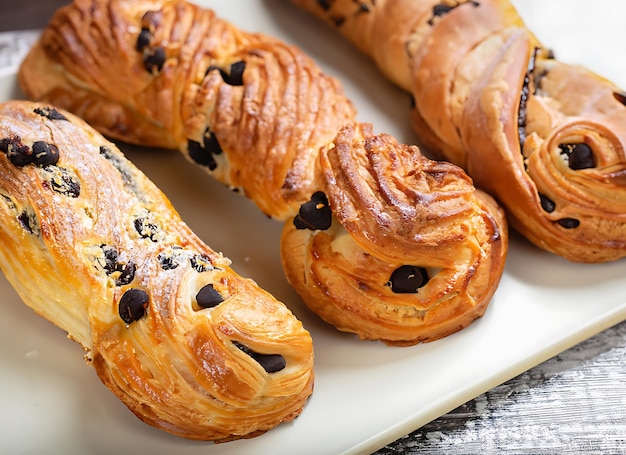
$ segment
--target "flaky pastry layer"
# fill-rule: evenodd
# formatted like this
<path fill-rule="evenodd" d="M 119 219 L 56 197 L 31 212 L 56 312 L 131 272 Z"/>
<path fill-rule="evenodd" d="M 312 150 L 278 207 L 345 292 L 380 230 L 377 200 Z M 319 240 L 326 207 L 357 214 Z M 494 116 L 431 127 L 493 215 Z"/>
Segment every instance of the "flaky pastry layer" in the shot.
<path fill-rule="evenodd" d="M 313 351 L 311 337 L 287 307 L 251 281 L 233 272 L 229 260 L 203 243 L 181 219 L 164 194 L 123 156 L 116 146 L 77 117 L 49 105 L 12 100 L 0 105 L 0 268 L 27 306 L 65 331 L 86 350 L 85 359 L 93 367 L 104 384 L 141 420 L 165 431 L 191 439 L 223 441 L 257 435 L 299 415 L 313 388 Z"/>
<path fill-rule="evenodd" d="M 507 247 L 506 222 L 492 199 L 476 191 L 467 175 L 456 166 L 425 161 L 417 148 L 399 145 L 388 136 L 372 137 L 369 126 L 356 123 L 355 110 L 336 80 L 324 74 L 301 50 L 265 35 L 247 33 L 216 17 L 214 13 L 182 1 L 146 0 L 78 0 L 55 15 L 20 69 L 19 80 L 28 96 L 61 105 L 81 115 L 105 133 L 125 141 L 181 150 L 190 160 L 204 166 L 211 175 L 251 198 L 264 213 L 286 222 L 281 249 L 285 274 L 308 306 L 327 321 L 367 339 L 377 339 L 397 345 L 436 339 L 462 328 L 483 313 L 496 288 L 503 271 Z M 331 248 L 307 250 L 308 240 L 325 238 L 330 232 L 345 233 L 334 246 L 343 252 L 336 256 Z M 376 266 L 364 271 L 355 252 L 360 251 Z M 367 186 L 370 171 L 378 181 L 357 195 L 349 191 Z M 335 173 L 355 174 L 352 181 L 343 184 Z M 363 153 L 361 144 L 376 144 L 376 153 Z M 331 265 L 327 268 L 312 270 L 321 263 Z M 340 261 L 344 272 L 334 275 Z M 402 164 L 405 173 L 393 168 Z"/>
<path fill-rule="evenodd" d="M 329 23 L 375 61 L 385 75 L 413 95 L 415 106 L 412 113 L 413 125 L 421 140 L 434 154 L 464 167 L 478 187 L 492 194 L 505 208 L 511 225 L 538 246 L 573 261 L 595 263 L 615 260 L 626 256 L 626 99 L 623 91 L 610 82 L 586 69 L 562 63 L 532 34 L 508 0 L 370 0 L 357 2 L 350 0 L 292 0 L 298 5 Z"/>

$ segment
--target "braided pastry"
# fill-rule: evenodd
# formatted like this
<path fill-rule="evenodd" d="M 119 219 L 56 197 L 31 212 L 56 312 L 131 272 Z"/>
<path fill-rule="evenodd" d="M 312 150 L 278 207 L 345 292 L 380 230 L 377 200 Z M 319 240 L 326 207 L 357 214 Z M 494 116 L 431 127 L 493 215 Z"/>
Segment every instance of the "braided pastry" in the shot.
<path fill-rule="evenodd" d="M 146 0 L 82 0 L 58 11 L 20 69 L 19 78 L 26 95 L 70 109 L 113 138 L 139 144 L 178 149 L 190 160 L 201 165 L 218 180 L 252 199 L 266 215 L 285 222 L 280 251 L 286 275 L 307 305 L 332 325 L 365 338 L 401 345 L 433 340 L 461 329 L 484 313 L 502 274 L 507 247 L 507 231 L 502 211 L 487 194 L 475 190 L 469 178 L 456 166 L 429 162 L 416 147 L 402 146 L 386 135 L 374 135 L 370 127 L 355 122 L 355 109 L 336 80 L 322 73 L 313 61 L 296 48 L 265 35 L 245 33 L 209 11 L 182 1 Z"/>
<path fill-rule="evenodd" d="M 439 157 L 452 161 L 465 169 L 478 187 L 495 196 L 504 206 L 512 226 L 541 248 L 578 262 L 601 262 L 626 257 L 626 135 L 622 127 L 626 122 L 626 95 L 610 82 L 582 68 L 561 63 L 533 36 L 508 0 L 366 0 L 293 0 L 296 4 L 330 23 L 362 51 L 372 57 L 387 77 L 412 94 L 415 102 L 412 119 L 414 128 L 425 145 Z"/>
<path fill-rule="evenodd" d="M 314 387 L 312 338 L 287 307 L 230 268 L 228 259 L 208 248 L 178 216 L 164 195 L 109 142 L 79 119 L 66 112 L 26 101 L 11 101 L 0 104 L 0 243 L 0 267 L 25 303 L 37 313 L 63 329 L 86 350 L 85 360 L 94 367 L 102 382 L 142 421 L 185 438 L 222 441 L 254 436 L 297 417 Z"/>

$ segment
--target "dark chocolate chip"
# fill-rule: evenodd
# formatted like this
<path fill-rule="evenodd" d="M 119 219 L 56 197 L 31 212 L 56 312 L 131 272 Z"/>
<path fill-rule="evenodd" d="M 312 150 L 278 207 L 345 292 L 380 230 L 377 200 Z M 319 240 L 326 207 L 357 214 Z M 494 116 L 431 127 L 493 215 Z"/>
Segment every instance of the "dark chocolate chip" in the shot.
<path fill-rule="evenodd" d="M 23 144 L 20 137 L 16 135 L 16 137 L 10 139 L 6 146 L 6 150 L 7 156 L 10 162 L 15 166 L 19 167 L 23 167 L 33 162 L 33 154 L 31 148 Z"/>
<path fill-rule="evenodd" d="M 551 213 L 555 210 L 556 206 L 554 202 L 546 196 L 540 193 L 539 192 L 540 203 L 543 210 L 549 213 Z"/>
<path fill-rule="evenodd" d="M 131 283 L 135 277 L 136 265 L 131 262 L 124 264 L 119 262 L 119 252 L 112 246 L 102 244 L 100 247 L 102 249 L 104 256 L 104 261 L 103 268 L 108 275 L 111 275 L 115 273 L 120 273 L 115 280 L 115 284 L 118 286 L 123 286 Z"/>
<path fill-rule="evenodd" d="M 207 166 L 210 170 L 214 170 L 217 166 L 217 164 L 212 154 L 206 151 L 199 142 L 188 139 L 188 153 L 190 158 L 196 163 L 203 166 Z"/>
<path fill-rule="evenodd" d="M 329 18 L 329 19 L 336 27 L 340 27 L 346 20 L 345 16 L 339 15 L 335 14 L 337 15 L 331 15 Z"/>
<path fill-rule="evenodd" d="M 317 0 L 318 5 L 325 11 L 328 11 L 331 7 L 331 0 Z"/>
<path fill-rule="evenodd" d="M 118 309 L 120 317 L 127 325 L 140 319 L 144 316 L 149 304 L 149 297 L 148 293 L 141 289 L 131 288 L 123 294 L 120 300 Z"/>
<path fill-rule="evenodd" d="M 294 225 L 297 229 L 326 230 L 332 225 L 332 213 L 326 196 L 321 190 L 312 195 L 311 199 L 300 207 L 298 215 L 294 219 Z"/>
<path fill-rule="evenodd" d="M 454 5 L 449 5 L 442 3 L 436 4 L 438 5 L 433 6 L 432 11 L 432 16 L 427 23 L 433 26 L 435 18 L 444 16 L 454 9 L 466 3 L 468 3 L 475 7 L 479 6 L 481 4 L 477 1 L 468 1 L 464 2 L 458 2 Z"/>
<path fill-rule="evenodd" d="M 429 280 L 428 273 L 424 268 L 410 265 L 404 265 L 394 270 L 388 283 L 394 293 L 417 293 L 419 288 L 423 287 Z"/>
<path fill-rule="evenodd" d="M 230 73 L 228 77 L 225 81 L 227 84 L 235 86 L 243 86 L 243 75 L 246 65 L 245 61 L 239 61 L 232 64 L 230 68 Z"/>
<path fill-rule="evenodd" d="M 188 142 L 188 153 L 190 158 L 199 165 L 207 166 L 211 170 L 216 169 L 217 163 L 214 157 L 223 153 L 223 151 L 216 136 L 207 128 L 203 135 L 202 144 L 196 141 L 189 139 Z"/>
<path fill-rule="evenodd" d="M 164 49 L 160 47 L 155 47 L 153 48 L 149 48 L 144 51 L 143 61 L 145 67 L 148 72 L 156 76 L 162 69 L 166 60 L 166 54 Z"/>
<path fill-rule="evenodd" d="M 260 364 L 267 373 L 272 373 L 280 371 L 286 367 L 286 361 L 282 355 L 278 354 L 262 354 L 255 352 L 243 344 L 239 342 L 233 341 L 233 344 L 242 351 L 254 359 L 258 363 Z"/>
<path fill-rule="evenodd" d="M 561 226 L 567 229 L 572 229 L 576 228 L 580 225 L 580 221 L 576 219 L 572 218 L 563 218 L 557 221 L 557 223 Z"/>
<path fill-rule="evenodd" d="M 120 264 L 116 267 L 117 271 L 121 272 L 115 281 L 116 286 L 122 286 L 130 284 L 134 280 L 136 269 L 136 265 L 131 262 L 124 265 Z"/>
<path fill-rule="evenodd" d="M 34 108 L 34 112 L 37 114 L 47 118 L 50 120 L 62 120 L 66 121 L 68 120 L 65 116 L 55 109 L 50 107 Z"/>
<path fill-rule="evenodd" d="M 158 260 L 162 269 L 165 270 L 171 270 L 176 269 L 179 265 L 175 260 L 173 256 L 170 256 L 163 253 L 162 253 L 158 255 Z"/>
<path fill-rule="evenodd" d="M 59 159 L 59 150 L 56 145 L 47 143 L 43 141 L 38 141 L 33 143 L 32 149 L 33 157 L 33 163 L 38 166 L 56 165 Z"/>
<path fill-rule="evenodd" d="M 596 167 L 595 157 L 592 149 L 587 144 L 583 143 L 579 143 L 574 145 L 571 150 L 571 153 L 569 153 L 568 166 L 573 170 L 578 170 L 592 168 Z"/>
<path fill-rule="evenodd" d="M 141 238 L 145 238 L 149 239 L 153 242 L 158 242 L 157 234 L 160 230 L 158 226 L 142 217 L 138 217 L 134 219 L 134 224 L 135 230 L 140 234 Z"/>
<path fill-rule="evenodd" d="M 136 50 L 141 52 L 142 51 L 148 46 L 149 46 L 152 35 L 150 29 L 146 28 L 142 28 L 142 29 L 138 36 L 136 44 Z"/>
<path fill-rule="evenodd" d="M 198 304 L 201 308 L 212 308 L 218 305 L 224 301 L 224 299 L 220 293 L 216 290 L 212 284 L 207 284 L 199 290 L 196 296 L 196 300 Z"/>
<path fill-rule="evenodd" d="M 214 268 L 210 260 L 206 255 L 196 254 L 190 258 L 190 262 L 193 269 L 194 269 L 199 273 L 201 273 L 209 270 L 213 270 Z"/>
<path fill-rule="evenodd" d="M 18 216 L 18 220 L 23 228 L 30 234 L 35 234 L 39 231 L 38 226 L 38 222 L 36 216 L 32 211 L 24 210 Z"/>
<path fill-rule="evenodd" d="M 204 75 L 208 75 L 211 71 L 219 71 L 220 74 L 225 83 L 234 86 L 243 86 L 243 75 L 246 65 L 245 61 L 239 61 L 234 63 L 230 67 L 229 72 L 227 72 L 219 66 L 213 65 L 209 66 L 209 67 Z"/>
<path fill-rule="evenodd" d="M 55 166 L 47 166 L 43 168 L 51 175 L 51 179 L 47 182 L 47 186 L 53 191 L 68 197 L 75 198 L 80 196 L 81 187 L 79 182 L 75 176 L 69 171 L 67 169 Z"/>
<path fill-rule="evenodd" d="M 111 274 L 115 272 L 117 266 L 118 256 L 119 256 L 118 252 L 114 247 L 106 245 L 101 245 L 100 247 L 102 250 L 104 255 L 105 263 L 103 267 L 107 274 Z"/>
<path fill-rule="evenodd" d="M 0 140 L 0 152 L 5 153 L 5 154 L 8 152 L 9 148 L 9 146 L 12 140 L 9 138 L 4 138 Z"/>

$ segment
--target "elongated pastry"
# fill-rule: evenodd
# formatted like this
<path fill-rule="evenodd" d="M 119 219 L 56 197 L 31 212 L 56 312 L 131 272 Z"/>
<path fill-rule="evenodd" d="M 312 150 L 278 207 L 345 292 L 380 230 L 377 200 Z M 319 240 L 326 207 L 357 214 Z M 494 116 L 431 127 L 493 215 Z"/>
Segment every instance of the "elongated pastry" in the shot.
<path fill-rule="evenodd" d="M 370 126 L 355 123 L 355 109 L 336 80 L 323 74 L 313 61 L 296 48 L 264 35 L 246 33 L 218 18 L 213 12 L 182 1 L 80 0 L 57 12 L 20 69 L 19 78 L 26 95 L 69 108 L 112 137 L 139 144 L 178 149 L 222 182 L 250 197 L 265 214 L 286 222 L 280 246 L 285 275 L 309 307 L 338 329 L 355 333 L 362 338 L 402 345 L 434 340 L 461 329 L 483 314 L 501 278 L 507 249 L 507 228 L 502 212 L 489 196 L 476 190 L 460 167 L 427 161 L 416 147 L 403 146 L 388 136 L 373 134 Z"/>
<path fill-rule="evenodd" d="M 160 429 L 190 439 L 223 441 L 255 436 L 299 415 L 314 386 L 312 338 L 286 306 L 230 268 L 230 261 L 207 246 L 184 223 L 164 195 L 108 141 L 82 121 L 68 112 L 26 101 L 9 101 L 0 106 L 0 267 L 27 306 L 67 332 L 69 337 L 83 346 L 87 363 L 93 366 L 103 383 L 140 419 Z"/>
<path fill-rule="evenodd" d="M 583 68 L 560 63 L 530 32 L 508 0 L 328 0 L 292 0 L 298 5 L 328 22 L 374 60 L 386 76 L 414 96 L 413 125 L 422 140 L 436 155 L 464 167 L 478 187 L 489 192 L 504 205 L 512 226 L 541 248 L 578 262 L 599 262 L 615 260 L 626 256 L 626 112 L 626 94 L 612 83 Z"/>

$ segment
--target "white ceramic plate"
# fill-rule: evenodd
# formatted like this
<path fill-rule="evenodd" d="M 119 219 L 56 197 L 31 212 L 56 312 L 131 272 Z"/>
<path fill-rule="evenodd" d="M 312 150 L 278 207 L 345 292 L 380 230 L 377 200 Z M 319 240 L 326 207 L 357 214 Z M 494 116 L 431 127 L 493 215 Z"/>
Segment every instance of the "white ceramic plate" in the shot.
<path fill-rule="evenodd" d="M 316 352 L 316 390 L 301 416 L 293 423 L 283 425 L 258 438 L 219 445 L 182 440 L 140 423 L 99 381 L 93 370 L 84 364 L 80 347 L 65 338 L 65 334 L 24 306 L 4 278 L 0 276 L 0 453 L 111 454 L 115 453 L 186 454 L 314 454 L 369 453 L 577 343 L 626 318 L 626 262 L 594 265 L 573 264 L 538 250 L 517 237 L 512 239 L 508 264 L 500 286 L 484 318 L 463 331 L 438 342 L 408 348 L 390 348 L 374 342 L 361 342 L 322 323 L 305 308 L 283 277 L 278 251 L 280 224 L 264 217 L 250 202 L 226 190 L 177 154 L 125 148 L 127 154 L 171 199 L 185 220 L 208 244 L 229 256 L 240 274 L 249 276 L 289 305 L 313 334 Z M 222 2 L 216 0 L 202 2 L 244 29 L 271 33 L 304 48 L 330 73 L 340 78 L 360 112 L 360 119 L 373 122 L 378 131 L 392 133 L 405 142 L 415 140 L 409 128 L 409 98 L 385 81 L 371 64 L 327 28 L 280 0 Z M 553 47 L 562 60 L 585 63 L 626 88 L 625 30 L 621 23 L 626 7 L 622 0 L 550 0 L 517 0 L 521 12 L 543 41 Z M 20 96 L 13 75 L 0 80 L 0 100 Z"/>

